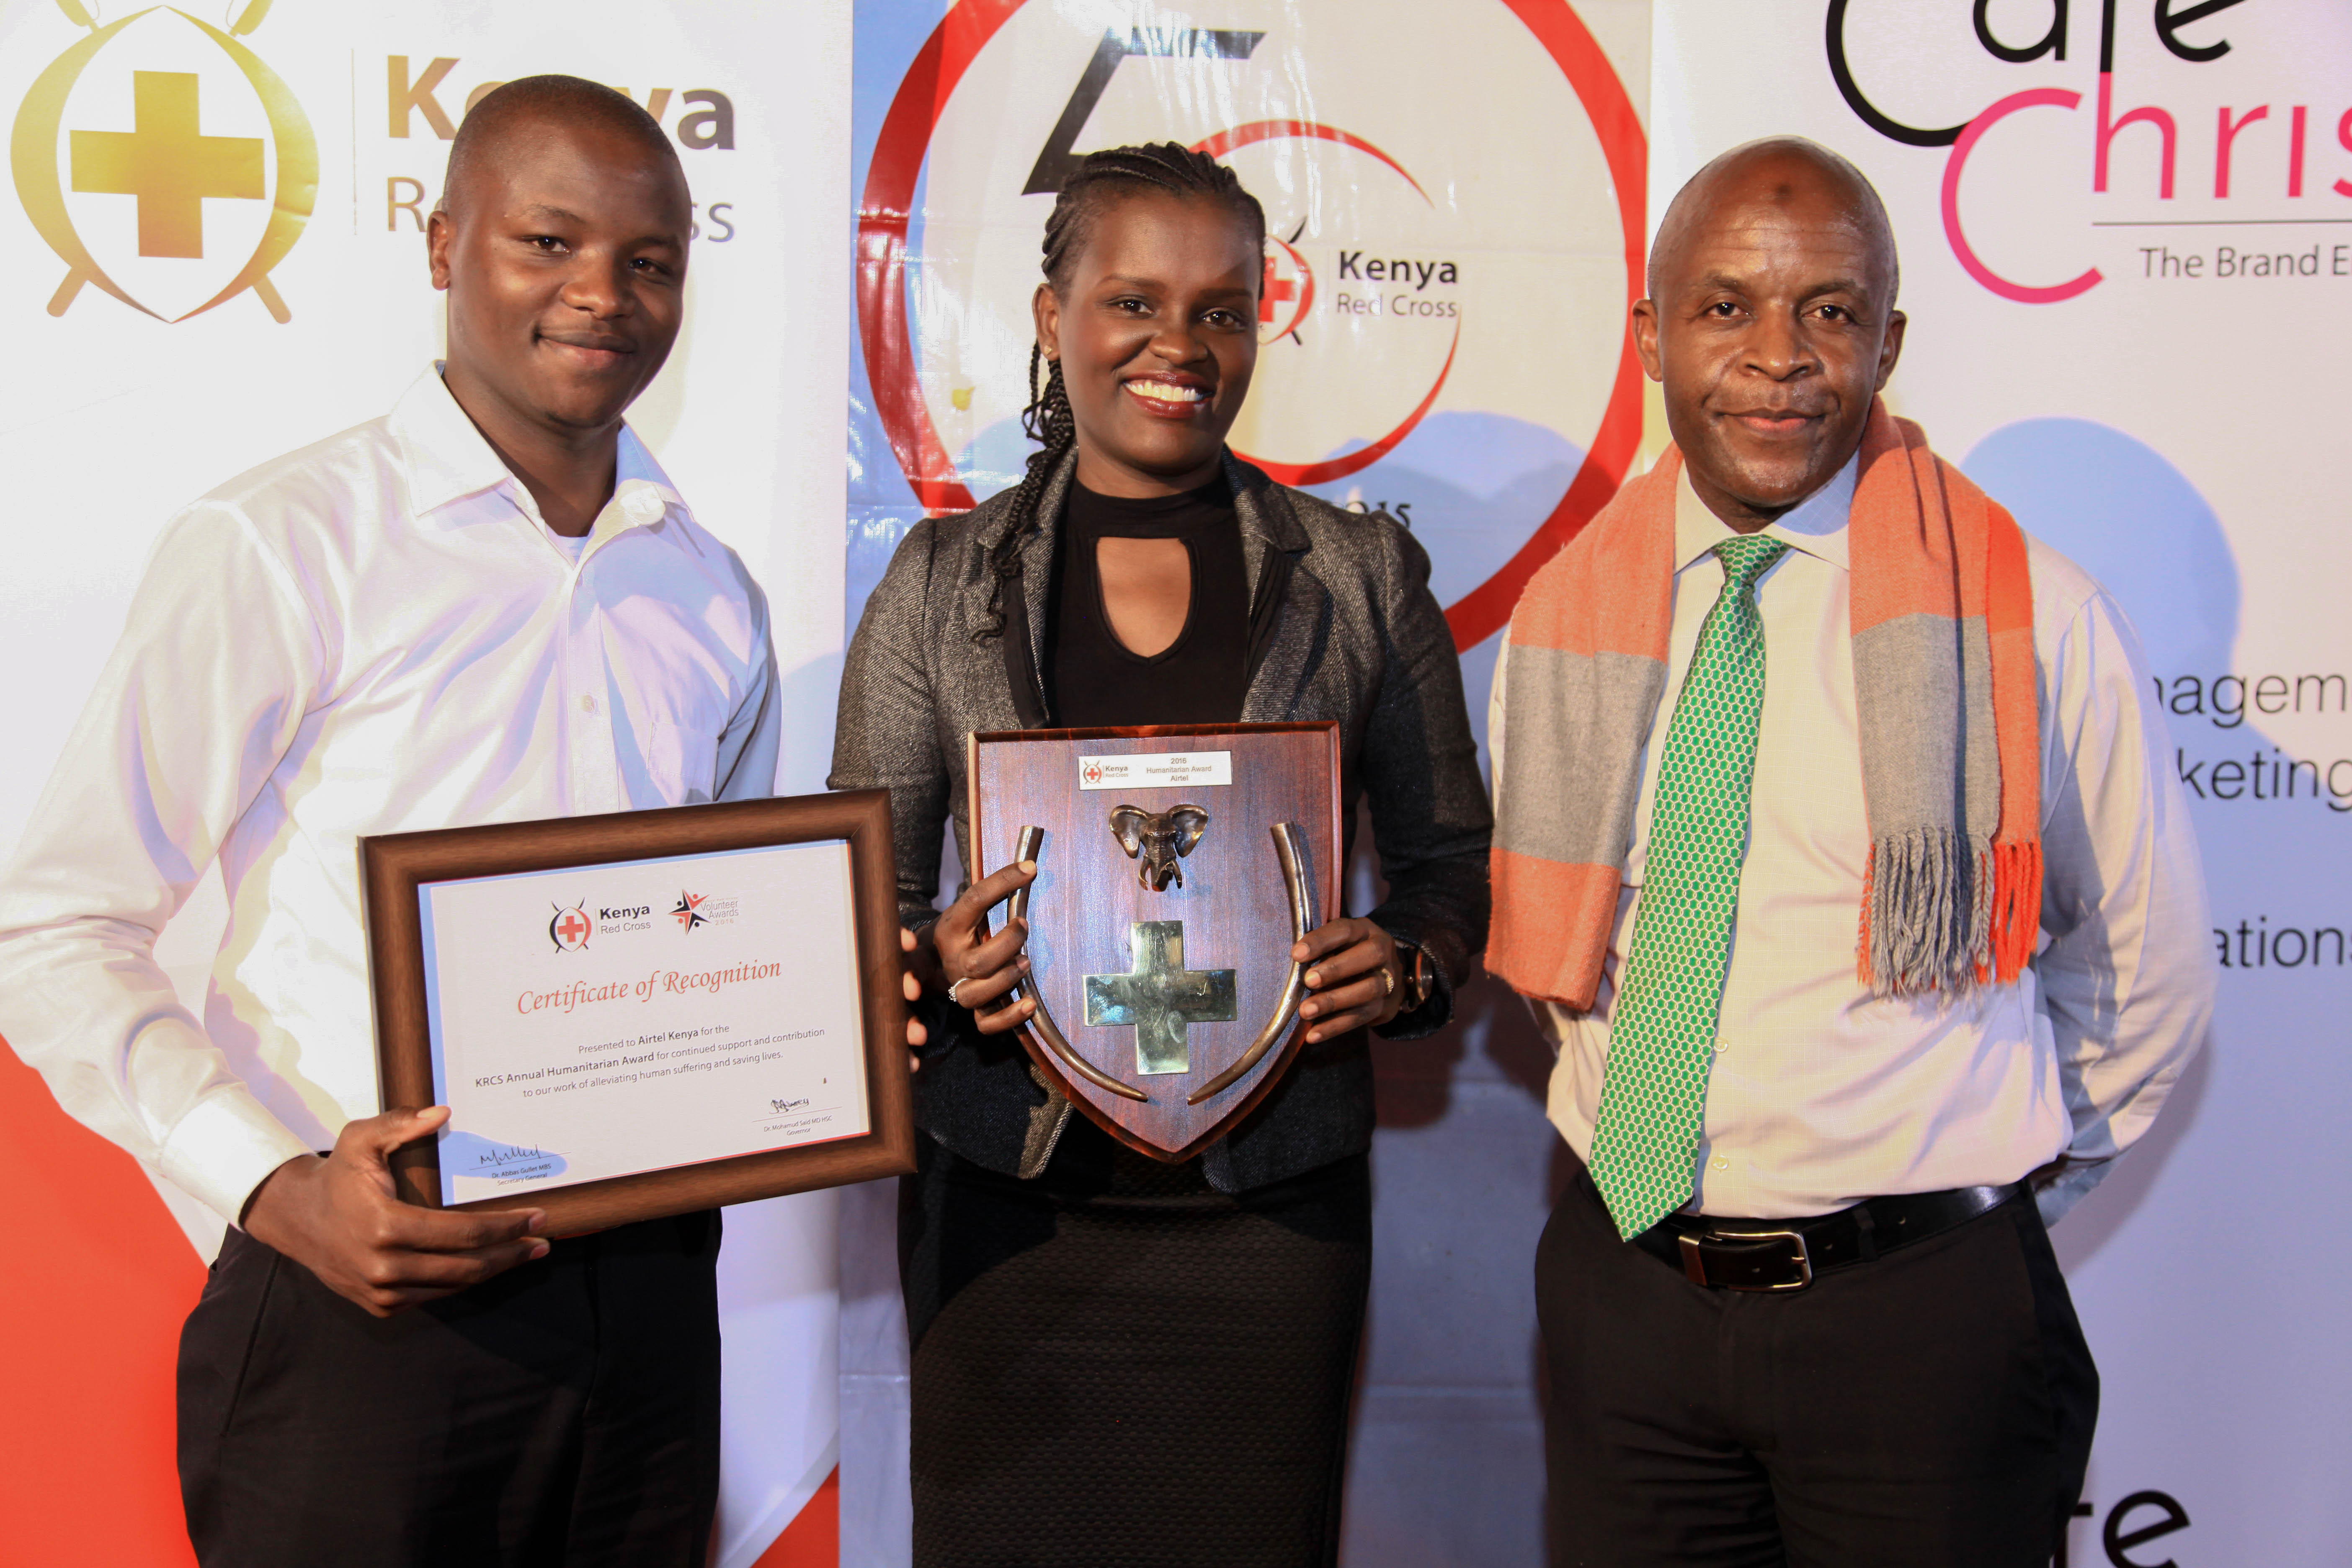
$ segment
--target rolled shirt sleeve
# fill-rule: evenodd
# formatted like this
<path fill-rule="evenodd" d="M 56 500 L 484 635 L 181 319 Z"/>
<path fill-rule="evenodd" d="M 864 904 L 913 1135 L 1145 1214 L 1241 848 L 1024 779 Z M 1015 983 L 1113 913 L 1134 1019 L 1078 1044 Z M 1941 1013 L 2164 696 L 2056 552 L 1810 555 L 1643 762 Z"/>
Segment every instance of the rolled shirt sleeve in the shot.
<path fill-rule="evenodd" d="M 0 1032 L 68 1112 L 234 1223 L 263 1178 L 309 1146 L 259 1103 L 184 1006 L 154 958 L 154 944 L 289 748 L 316 692 L 323 658 L 317 630 L 292 579 L 232 510 L 206 504 L 181 515 L 164 531 L 131 607 L 128 625 L 58 761 L 0 889 Z"/>

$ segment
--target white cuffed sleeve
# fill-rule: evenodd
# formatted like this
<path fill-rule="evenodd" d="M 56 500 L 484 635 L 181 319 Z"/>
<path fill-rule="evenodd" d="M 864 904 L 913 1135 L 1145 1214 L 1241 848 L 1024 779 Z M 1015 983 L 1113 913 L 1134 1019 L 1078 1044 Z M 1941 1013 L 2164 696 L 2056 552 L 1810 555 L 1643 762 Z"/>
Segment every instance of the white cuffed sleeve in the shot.
<path fill-rule="evenodd" d="M 66 1110 L 234 1223 L 262 1178 L 309 1146 L 267 1110 L 229 1068 L 154 960 L 153 944 L 287 752 L 320 683 L 325 651 L 295 581 L 232 508 L 204 504 L 178 517 L 163 533 L 131 605 L 127 626 L 63 752 L 0 888 L 0 1035 L 44 1079 Z"/>

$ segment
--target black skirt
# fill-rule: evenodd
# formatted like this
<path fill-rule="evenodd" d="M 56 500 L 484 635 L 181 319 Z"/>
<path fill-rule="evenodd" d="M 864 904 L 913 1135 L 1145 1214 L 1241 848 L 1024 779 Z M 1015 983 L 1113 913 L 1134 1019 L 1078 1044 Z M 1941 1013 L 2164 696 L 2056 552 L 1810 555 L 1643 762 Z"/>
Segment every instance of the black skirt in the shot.
<path fill-rule="evenodd" d="M 924 1168 L 902 1183 L 902 1269 L 911 1334 L 911 1459 L 915 1568 L 1323 1568 L 1336 1562 L 1348 1411 L 1369 1285 L 1371 1207 L 1367 1158 L 1360 1154 L 1238 1196 L 1210 1189 L 1194 1163 L 1171 1167 L 1129 1152 L 1074 1111 L 1045 1173 L 1029 1183 L 982 1169 L 923 1139 Z"/>

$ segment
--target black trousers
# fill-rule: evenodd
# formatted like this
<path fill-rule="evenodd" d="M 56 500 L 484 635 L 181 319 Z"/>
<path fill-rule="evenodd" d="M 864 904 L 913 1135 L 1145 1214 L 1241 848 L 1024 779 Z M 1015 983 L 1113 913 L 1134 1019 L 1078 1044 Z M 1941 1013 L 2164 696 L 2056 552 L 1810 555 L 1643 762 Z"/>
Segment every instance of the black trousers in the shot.
<path fill-rule="evenodd" d="M 205 1568 L 456 1568 L 569 1564 L 700 1568 L 708 1549 L 719 1479 L 719 1349 L 715 1273 L 720 1226 L 714 1210 L 557 1242 L 546 1258 L 441 1301 L 380 1321 L 329 1289 L 309 1270 L 234 1228 L 183 1331 L 178 1368 L 178 1459 L 189 1532 Z"/>
<path fill-rule="evenodd" d="M 1580 1170 L 1549 1221 L 1537 1255 L 1536 1288 L 1549 1380 L 1547 1444 L 1554 1563 L 1569 1568 L 2048 1568 L 2084 1479 L 2096 1410 L 2097 1375 L 2037 1210 L 2022 1198 L 1941 1235 L 1819 1279 L 1806 1290 L 1771 1295 L 1703 1288 L 1617 1235 L 1588 1176 Z"/>

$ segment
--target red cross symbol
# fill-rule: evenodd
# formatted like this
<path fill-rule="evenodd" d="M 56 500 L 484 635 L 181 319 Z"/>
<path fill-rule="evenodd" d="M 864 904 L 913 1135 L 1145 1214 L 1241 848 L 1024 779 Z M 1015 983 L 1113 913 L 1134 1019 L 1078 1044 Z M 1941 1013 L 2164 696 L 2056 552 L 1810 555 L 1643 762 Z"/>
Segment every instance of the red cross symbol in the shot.
<path fill-rule="evenodd" d="M 1098 764 L 1088 763 L 1084 771 L 1086 779 L 1090 783 L 1099 782 L 1102 776 L 1102 770 Z"/>
<path fill-rule="evenodd" d="M 566 946 L 576 946 L 585 938 L 591 928 L 579 910 L 565 910 L 557 923 L 557 931 Z"/>
<path fill-rule="evenodd" d="M 1261 322 L 1273 322 L 1276 318 L 1276 303 L 1295 299 L 1298 291 L 1297 282 L 1276 277 L 1275 257 L 1269 253 L 1263 258 L 1263 279 L 1260 314 Z"/>

